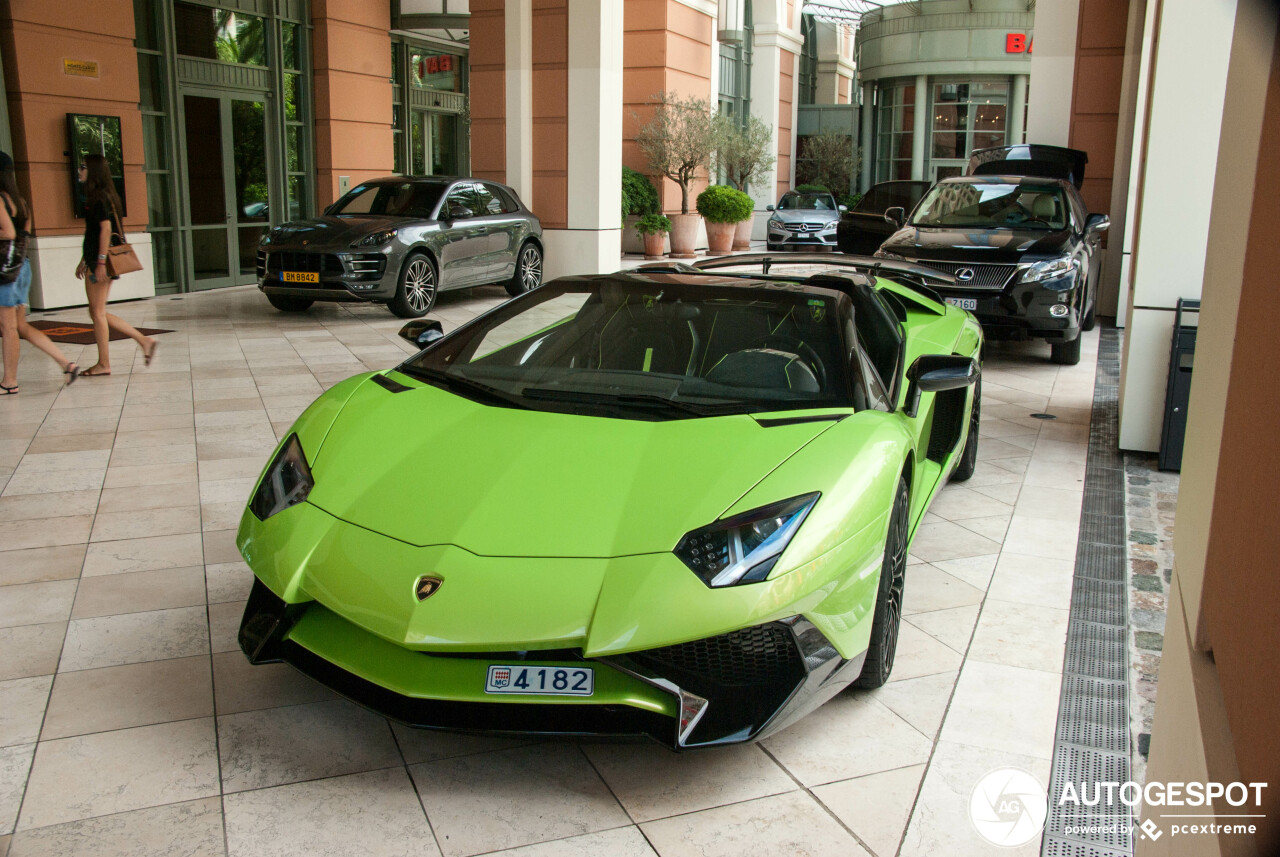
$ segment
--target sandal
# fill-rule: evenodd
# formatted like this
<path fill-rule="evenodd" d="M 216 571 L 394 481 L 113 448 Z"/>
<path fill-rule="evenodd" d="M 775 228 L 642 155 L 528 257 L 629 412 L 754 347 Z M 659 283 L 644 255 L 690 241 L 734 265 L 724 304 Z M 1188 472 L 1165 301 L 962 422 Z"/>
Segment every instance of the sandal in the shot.
<path fill-rule="evenodd" d="M 63 374 L 67 375 L 68 377 L 65 383 L 67 387 L 76 381 L 80 373 L 78 365 L 73 361 L 69 361 L 64 369 Z"/>
<path fill-rule="evenodd" d="M 12 395 L 20 393 L 20 387 L 16 384 L 11 387 L 0 384 L 0 391 L 4 391 L 0 395 Z"/>
<path fill-rule="evenodd" d="M 96 369 L 101 369 L 100 364 L 96 364 L 87 370 L 79 371 L 78 376 L 81 377 L 94 377 L 107 376 L 111 375 L 111 371 L 93 371 Z"/>

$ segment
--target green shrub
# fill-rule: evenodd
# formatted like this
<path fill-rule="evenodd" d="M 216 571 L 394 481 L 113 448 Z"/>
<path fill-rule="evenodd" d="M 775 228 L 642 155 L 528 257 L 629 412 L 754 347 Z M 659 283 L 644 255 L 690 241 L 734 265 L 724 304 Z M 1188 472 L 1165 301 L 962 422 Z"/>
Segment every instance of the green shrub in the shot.
<path fill-rule="evenodd" d="M 655 212 L 651 212 L 643 215 L 637 223 L 635 228 L 642 234 L 662 234 L 669 233 L 671 229 L 671 221 L 665 216 Z"/>
<path fill-rule="evenodd" d="M 657 212 L 659 204 L 657 192 L 650 180 L 642 174 L 625 166 L 622 169 L 622 208 L 624 218 L 629 215 L 644 215 Z"/>
<path fill-rule="evenodd" d="M 697 196 L 696 209 L 709 223 L 738 223 L 751 217 L 754 205 L 750 196 L 734 188 L 716 185 L 710 185 Z"/>
<path fill-rule="evenodd" d="M 830 189 L 826 186 L 821 184 L 803 184 L 795 188 L 795 191 L 799 193 L 830 193 Z"/>
<path fill-rule="evenodd" d="M 848 210 L 852 211 L 860 201 L 863 196 L 862 192 L 861 193 L 846 194 L 837 198 L 838 203 L 846 206 Z"/>

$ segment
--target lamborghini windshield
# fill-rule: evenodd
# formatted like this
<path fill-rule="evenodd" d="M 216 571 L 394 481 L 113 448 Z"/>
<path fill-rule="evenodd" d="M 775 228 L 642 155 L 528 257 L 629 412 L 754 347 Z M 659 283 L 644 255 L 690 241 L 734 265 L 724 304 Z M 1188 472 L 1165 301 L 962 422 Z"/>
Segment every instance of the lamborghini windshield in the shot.
<path fill-rule="evenodd" d="M 929 191 L 913 213 L 912 225 L 930 227 L 1008 228 L 1058 230 L 1065 228 L 1067 215 L 1066 203 L 1059 188 L 1045 184 L 1029 185 L 1002 183 L 945 182 L 936 185 Z"/>
<path fill-rule="evenodd" d="M 401 366 L 400 371 L 469 398 L 501 406 L 638 419 L 660 420 L 821 407 L 851 407 L 852 398 L 847 369 L 851 325 L 848 299 L 835 292 L 804 290 L 789 284 L 769 286 L 717 278 L 656 274 L 552 282 L 487 314 Z"/>

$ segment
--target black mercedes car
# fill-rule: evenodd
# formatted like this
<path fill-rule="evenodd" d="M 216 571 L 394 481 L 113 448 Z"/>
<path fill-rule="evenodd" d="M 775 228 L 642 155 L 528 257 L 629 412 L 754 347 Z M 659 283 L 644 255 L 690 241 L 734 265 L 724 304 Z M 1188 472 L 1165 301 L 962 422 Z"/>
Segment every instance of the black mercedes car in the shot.
<path fill-rule="evenodd" d="M 1101 235 L 1110 225 L 1107 215 L 1088 213 L 1079 192 L 1088 156 L 1082 151 L 1038 145 L 1019 145 L 974 151 L 965 176 L 943 179 L 924 196 L 907 218 L 902 208 L 890 209 L 884 214 L 901 226 L 877 251 L 878 256 L 915 262 L 954 276 L 956 285 L 934 286 L 948 302 L 975 313 L 989 338 L 1049 340 L 1053 362 L 1072 366 L 1080 361 L 1080 333 L 1094 327 Z"/>

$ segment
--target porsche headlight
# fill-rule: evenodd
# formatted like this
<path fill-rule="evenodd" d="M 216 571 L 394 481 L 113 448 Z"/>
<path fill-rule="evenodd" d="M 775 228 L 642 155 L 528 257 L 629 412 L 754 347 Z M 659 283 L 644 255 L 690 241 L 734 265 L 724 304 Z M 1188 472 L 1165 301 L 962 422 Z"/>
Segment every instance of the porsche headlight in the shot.
<path fill-rule="evenodd" d="M 674 552 L 707 586 L 714 588 L 761 581 L 765 579 L 819 497 L 819 493 L 811 493 L 762 507 L 712 524 L 686 534 L 675 547 Z"/>
<path fill-rule="evenodd" d="M 314 483 L 306 458 L 296 434 L 291 434 L 265 472 L 258 488 L 250 502 L 249 508 L 258 519 L 264 520 L 292 506 L 305 501 Z"/>
<path fill-rule="evenodd" d="M 1058 279 L 1071 273 L 1074 267 L 1073 260 L 1069 257 L 1059 257 L 1038 262 L 1025 269 L 1022 275 L 1022 282 L 1036 282 L 1053 279 Z"/>
<path fill-rule="evenodd" d="M 351 247 L 381 247 L 391 242 L 397 235 L 397 230 L 382 230 L 365 236 L 352 244 Z"/>

